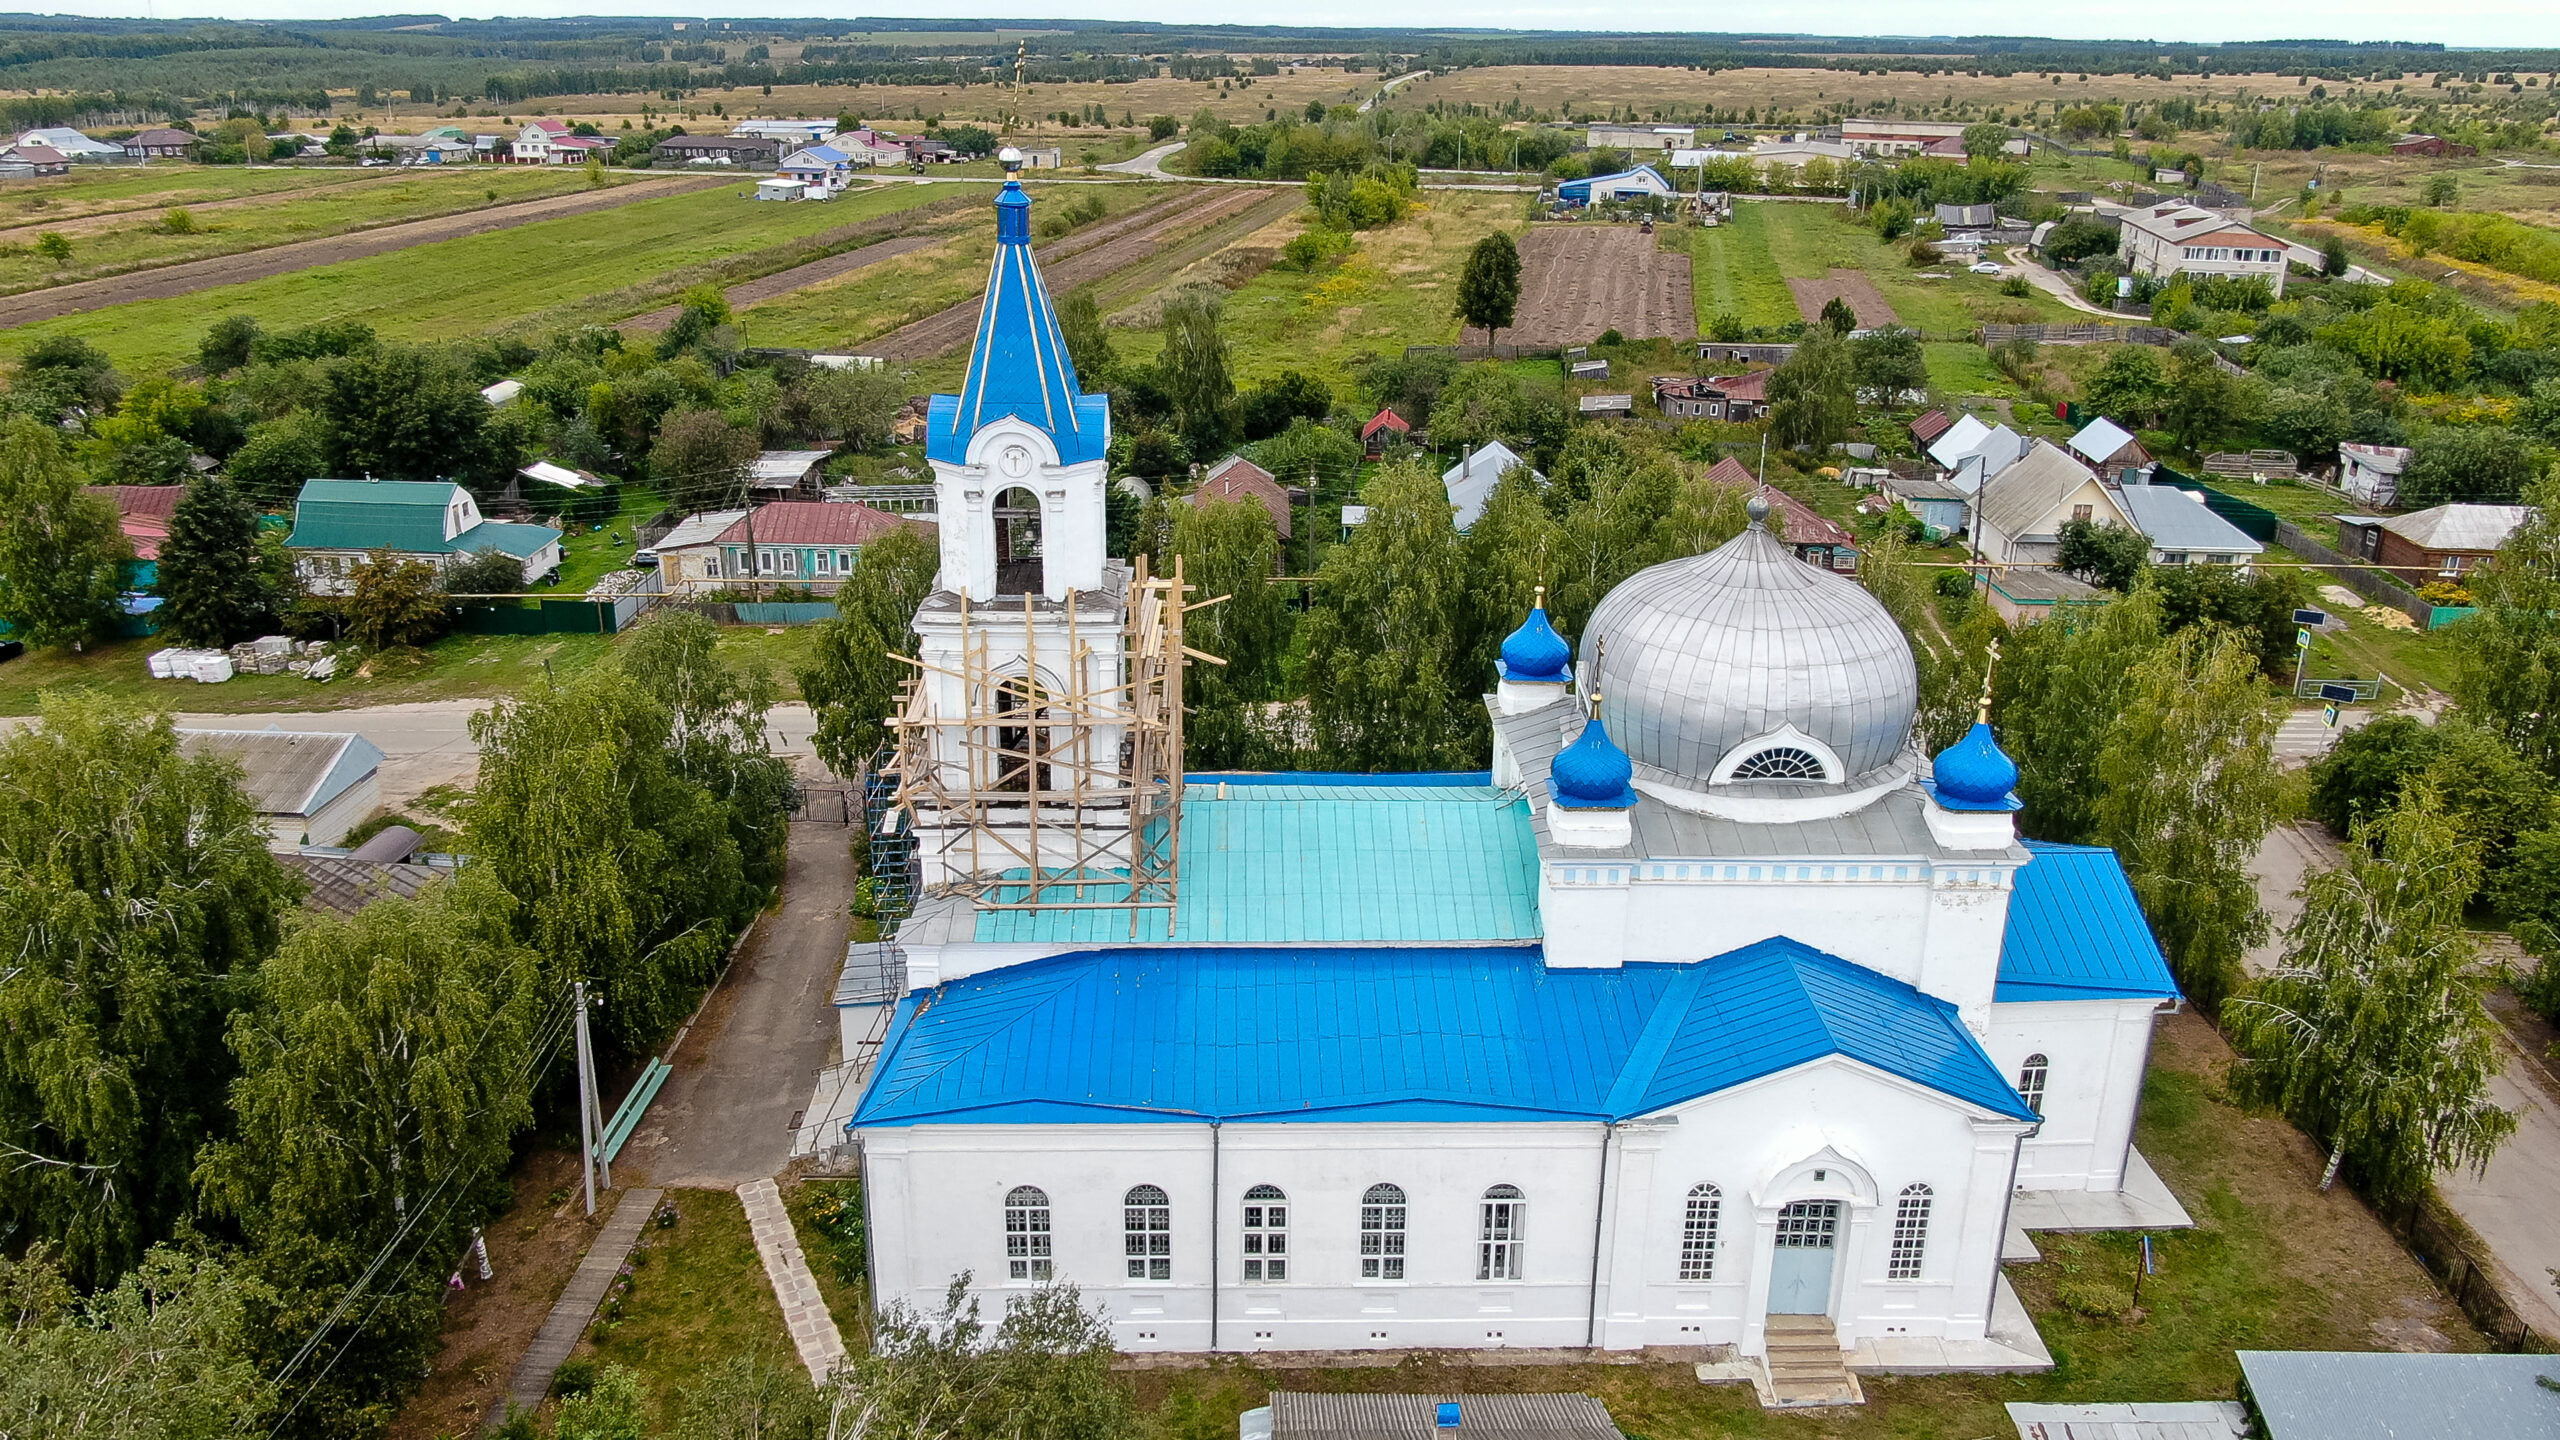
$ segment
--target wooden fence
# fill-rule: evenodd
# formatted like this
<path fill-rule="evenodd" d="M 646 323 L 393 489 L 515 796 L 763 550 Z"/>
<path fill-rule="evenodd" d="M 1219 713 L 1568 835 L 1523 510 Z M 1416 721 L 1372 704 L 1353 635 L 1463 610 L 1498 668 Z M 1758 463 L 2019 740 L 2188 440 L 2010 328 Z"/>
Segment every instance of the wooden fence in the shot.
<path fill-rule="evenodd" d="M 2370 600 L 2399 609 L 2423 627 L 2432 624 L 2435 606 L 2405 587 L 2368 568 L 2361 563 L 2310 537 L 2290 520 L 2279 520 L 2274 537 L 2278 544 L 2309 561 L 2336 580 Z"/>

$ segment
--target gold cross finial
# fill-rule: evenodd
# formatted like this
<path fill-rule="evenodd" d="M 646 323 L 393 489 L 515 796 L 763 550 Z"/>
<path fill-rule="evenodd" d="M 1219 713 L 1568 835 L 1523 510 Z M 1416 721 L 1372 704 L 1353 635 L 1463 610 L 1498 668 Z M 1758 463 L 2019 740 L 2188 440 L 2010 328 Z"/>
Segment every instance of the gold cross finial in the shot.
<path fill-rule="evenodd" d="M 1993 676 L 2000 649 L 1999 642 L 1996 637 L 1989 642 L 1983 686 L 1978 709 L 1978 723 L 1987 725 L 1990 719 L 1993 691 Z"/>

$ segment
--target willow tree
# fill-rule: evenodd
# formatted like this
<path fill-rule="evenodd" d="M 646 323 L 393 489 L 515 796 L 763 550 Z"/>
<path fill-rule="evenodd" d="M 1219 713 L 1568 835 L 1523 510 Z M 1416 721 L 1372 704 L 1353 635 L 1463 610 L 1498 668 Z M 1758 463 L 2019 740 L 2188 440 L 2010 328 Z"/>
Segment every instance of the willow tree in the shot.
<path fill-rule="evenodd" d="M 2465 973 L 2474 956 L 2462 914 L 2479 881 L 2477 853 L 2423 785 L 2384 816 L 2359 828 L 2339 868 L 2314 874 L 2302 886 L 2303 910 L 2287 932 L 2285 954 L 2276 972 L 2227 1009 L 2245 1063 L 2234 1074 L 2235 1090 L 2276 1107 L 2329 1151 L 2323 1189 L 2344 1171 L 2378 1203 L 2406 1202 L 2423 1193 L 2438 1171 L 2462 1165 L 2479 1170 L 2516 1127 L 2516 1117 L 2490 1103 L 2488 1084 L 2500 1066 L 2497 1028 Z"/>
<path fill-rule="evenodd" d="M 193 1208 L 192 1170 L 199 1148 L 229 1125 L 222 1095 L 235 1067 L 222 1039 L 227 1017 L 249 998 L 248 979 L 274 949 L 297 887 L 269 853 L 267 832 L 228 763 L 184 756 L 168 716 L 133 717 L 101 697 L 47 695 L 35 724 L 0 737 L 0 934 L 10 938 L 0 969 L 0 1231 L 51 1244 L 82 1283 L 106 1283 L 133 1264 L 151 1242 L 175 1235 Z"/>
<path fill-rule="evenodd" d="M 2268 929 L 2249 866 L 2275 819 L 2280 786 L 2271 747 L 2282 710 L 2264 684 L 2248 639 L 2230 631 L 2191 629 L 2169 637 L 2133 667 L 2123 703 L 2107 730 L 2094 767 L 2101 787 L 2094 814 L 2094 841 L 2115 848 L 2183 992 L 2208 1012 L 2216 1007 L 2240 974 L 2242 958 Z"/>

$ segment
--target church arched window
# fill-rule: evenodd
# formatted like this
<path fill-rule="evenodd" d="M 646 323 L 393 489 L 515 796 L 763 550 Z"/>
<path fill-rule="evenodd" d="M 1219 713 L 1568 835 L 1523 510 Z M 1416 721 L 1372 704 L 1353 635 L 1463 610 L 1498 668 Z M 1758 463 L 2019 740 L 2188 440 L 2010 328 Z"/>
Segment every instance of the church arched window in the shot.
<path fill-rule="evenodd" d="M 994 497 L 992 513 L 996 551 L 997 594 L 1002 595 L 1040 594 L 1045 589 L 1042 565 L 1042 512 L 1038 498 L 1032 490 L 1018 486 L 1005 489 Z"/>
<path fill-rule="evenodd" d="M 1888 1262 L 1887 1279 L 1895 1281 L 1916 1281 L 1921 1277 L 1933 1192 L 1927 1184 L 1916 1183 L 1906 1187 L 1900 1194 L 1896 1208 Z"/>
<path fill-rule="evenodd" d="M 1761 750 L 1743 759 L 1733 770 L 1732 777 L 1735 781 L 1778 780 L 1824 781 L 1829 778 L 1822 760 L 1810 751 L 1799 747 L 1781 745 Z"/>
<path fill-rule="evenodd" d="M 1046 1282 L 1052 1278 L 1053 1261 L 1050 1202 L 1045 1192 L 1036 1186 L 1015 1186 L 1006 1196 L 1004 1207 L 1004 1228 L 1010 1280 Z"/>
<path fill-rule="evenodd" d="M 1243 1262 L 1242 1279 L 1248 1282 L 1281 1282 L 1288 1279 L 1287 1199 L 1283 1191 L 1268 1184 L 1251 1186 L 1244 1198 L 1242 1225 Z"/>
<path fill-rule="evenodd" d="M 1150 1184 L 1132 1187 L 1124 1197 L 1124 1253 L 1127 1279 L 1169 1281 L 1171 1274 L 1170 1204 L 1166 1192 Z"/>
<path fill-rule="evenodd" d="M 1517 1280 L 1522 1278 L 1525 1240 L 1525 1199 L 1519 1187 L 1501 1183 L 1486 1190 L 1480 1209 L 1478 1280 Z"/>
<path fill-rule="evenodd" d="M 1407 1200 L 1399 1186 L 1383 1183 L 1371 1186 L 1362 1197 L 1360 1213 L 1360 1278 L 1376 1280 L 1401 1280 L 1405 1278 Z"/>
<path fill-rule="evenodd" d="M 2049 1073 L 2049 1064 L 2046 1054 L 2038 1053 L 2029 1056 L 2022 1065 L 2017 1086 L 2019 1095 L 2029 1109 L 2041 1118 Z"/>
<path fill-rule="evenodd" d="M 1713 1281 L 1720 1220 L 1721 1196 L 1717 1186 L 1702 1182 L 1688 1192 L 1683 1221 L 1679 1270 L 1679 1280 L 1686 1282 L 1708 1282 Z"/>

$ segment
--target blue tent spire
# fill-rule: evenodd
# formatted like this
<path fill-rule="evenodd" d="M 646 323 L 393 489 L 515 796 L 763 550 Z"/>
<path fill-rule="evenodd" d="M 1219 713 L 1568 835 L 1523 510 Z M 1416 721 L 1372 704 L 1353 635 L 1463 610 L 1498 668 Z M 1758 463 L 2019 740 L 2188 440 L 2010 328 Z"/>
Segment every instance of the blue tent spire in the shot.
<path fill-rule="evenodd" d="M 1050 435 L 1064 465 L 1103 458 L 1109 441 L 1107 396 L 1083 394 L 1031 247 L 1030 200 L 1017 179 L 1009 178 L 996 200 L 998 240 L 961 394 L 935 396 L 931 402 L 927 438 L 928 457 L 951 464 L 966 463 L 969 440 L 986 424 L 1014 415 Z"/>

